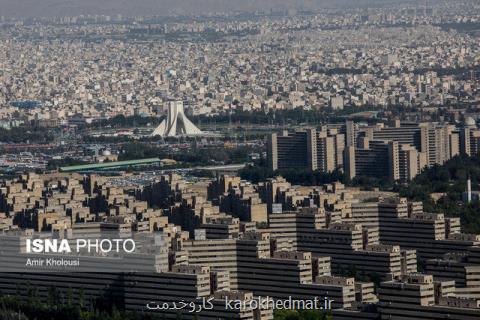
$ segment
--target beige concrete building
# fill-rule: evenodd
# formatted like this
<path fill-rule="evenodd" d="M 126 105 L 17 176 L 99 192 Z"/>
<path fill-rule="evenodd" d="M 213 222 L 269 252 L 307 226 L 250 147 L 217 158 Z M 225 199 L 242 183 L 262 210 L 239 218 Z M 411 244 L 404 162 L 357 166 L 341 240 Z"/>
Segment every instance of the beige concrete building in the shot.
<path fill-rule="evenodd" d="M 0 294 L 16 294 L 20 286 L 20 297 L 27 297 L 29 282 L 41 289 L 40 299 L 47 299 L 48 288 L 53 282 L 62 294 L 72 289 L 75 300 L 84 286 L 87 299 L 93 299 L 103 290 L 112 290 L 112 297 L 124 302 L 128 310 L 156 312 L 147 308 L 148 302 L 171 303 L 179 300 L 199 302 L 204 298 L 212 299 L 213 307 L 198 314 L 199 319 L 272 319 L 272 309 L 226 310 L 224 304 L 224 298 L 250 301 L 260 296 L 269 296 L 276 300 L 323 298 L 333 299 L 334 319 L 441 319 L 445 314 L 454 319 L 474 319 L 479 317 L 478 301 L 480 293 L 480 238 L 476 235 L 462 234 L 459 219 L 425 212 L 421 203 L 408 201 L 393 193 L 373 191 L 366 192 L 337 183 L 321 186 L 293 186 L 280 176 L 257 184 L 251 184 L 234 177 L 221 177 L 209 183 L 195 184 L 174 175 L 161 176 L 156 182 L 142 188 L 123 188 L 109 182 L 109 178 L 85 177 L 70 175 L 30 175 L 2 183 L 0 187 L 0 222 L 4 235 L 0 236 L 0 273 L 6 267 L 14 268 L 26 258 L 18 241 L 19 234 L 32 235 L 41 230 L 49 235 L 72 241 L 78 232 L 95 239 L 107 233 L 138 239 L 141 252 L 123 260 L 117 257 L 102 260 L 107 275 L 98 278 L 98 256 L 89 256 L 85 265 L 87 273 L 30 274 L 8 273 L 0 276 Z M 257 199 L 266 209 L 267 224 L 257 224 L 255 214 L 246 215 L 239 207 L 246 198 Z M 428 274 L 417 274 L 417 254 L 423 269 Z M 166 319 L 177 319 L 177 312 L 165 312 Z M 196 315 L 184 313 L 181 317 L 194 320 Z M 130 273 L 119 276 L 125 266 Z M 138 267 L 143 273 L 131 273 Z M 360 137 L 358 143 L 367 142 Z"/>
<path fill-rule="evenodd" d="M 379 310 L 383 319 L 425 319 L 434 320 L 441 319 L 448 315 L 450 319 L 466 320 L 480 318 L 480 310 L 478 301 L 467 299 L 462 299 L 448 296 L 440 297 L 437 304 L 435 301 L 435 284 L 431 275 L 417 274 L 411 274 L 398 281 L 382 282 L 379 289 Z"/>
<path fill-rule="evenodd" d="M 286 131 L 282 132 L 280 135 L 275 133 L 270 135 L 267 140 L 267 145 L 268 163 L 271 170 L 294 168 L 301 168 L 313 170 L 319 170 L 322 172 L 330 172 L 343 167 L 343 154 L 345 147 L 345 135 L 338 132 L 338 129 L 329 129 L 325 127 L 320 130 L 312 129 L 290 133 Z"/>

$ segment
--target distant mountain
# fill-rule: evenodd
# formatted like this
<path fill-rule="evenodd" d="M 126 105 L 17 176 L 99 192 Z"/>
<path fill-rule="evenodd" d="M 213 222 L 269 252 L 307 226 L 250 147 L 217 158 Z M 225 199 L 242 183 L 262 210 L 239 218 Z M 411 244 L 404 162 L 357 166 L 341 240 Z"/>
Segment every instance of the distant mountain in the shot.
<path fill-rule="evenodd" d="M 249 12 L 259 10 L 300 8 L 309 9 L 325 7 L 375 6 L 404 2 L 416 2 L 411 0 L 307 0 L 0 0 L 0 16 L 26 17 L 71 16 L 85 14 L 96 15 L 114 15 L 119 14 L 131 16 L 140 15 L 205 14 L 203 13 L 242 11 Z"/>

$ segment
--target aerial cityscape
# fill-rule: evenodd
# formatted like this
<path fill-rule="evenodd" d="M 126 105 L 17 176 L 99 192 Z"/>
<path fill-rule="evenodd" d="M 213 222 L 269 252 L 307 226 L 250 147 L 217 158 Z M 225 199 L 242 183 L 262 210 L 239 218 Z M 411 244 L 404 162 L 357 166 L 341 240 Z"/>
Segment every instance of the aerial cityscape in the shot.
<path fill-rule="evenodd" d="M 129 3 L 118 0 L 0 1 L 0 320 L 103 320 L 208 319 L 281 320 L 480 319 L 480 2 L 473 0 L 382 1 L 378 0 L 242 0 L 141 0 Z"/>

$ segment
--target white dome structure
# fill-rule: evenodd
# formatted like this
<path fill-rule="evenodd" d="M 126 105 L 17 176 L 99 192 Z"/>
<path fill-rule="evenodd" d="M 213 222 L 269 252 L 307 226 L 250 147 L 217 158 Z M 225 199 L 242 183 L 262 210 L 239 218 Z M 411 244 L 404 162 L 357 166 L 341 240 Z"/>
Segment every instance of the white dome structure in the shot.
<path fill-rule="evenodd" d="M 465 120 L 465 125 L 468 126 L 476 126 L 476 122 L 473 118 L 469 116 L 470 117 L 466 117 Z"/>

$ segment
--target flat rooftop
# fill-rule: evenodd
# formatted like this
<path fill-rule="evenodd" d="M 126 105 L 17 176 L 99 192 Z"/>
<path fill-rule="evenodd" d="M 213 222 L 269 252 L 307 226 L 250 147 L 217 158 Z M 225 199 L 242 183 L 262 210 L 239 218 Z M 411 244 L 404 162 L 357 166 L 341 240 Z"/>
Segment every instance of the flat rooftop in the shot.
<path fill-rule="evenodd" d="M 147 159 L 143 159 L 123 161 L 111 162 L 100 163 L 74 166 L 62 167 L 60 169 L 61 172 L 77 172 L 93 170 L 101 170 L 108 169 L 125 167 L 134 166 L 148 165 L 162 162 L 159 158 L 149 158 Z"/>

